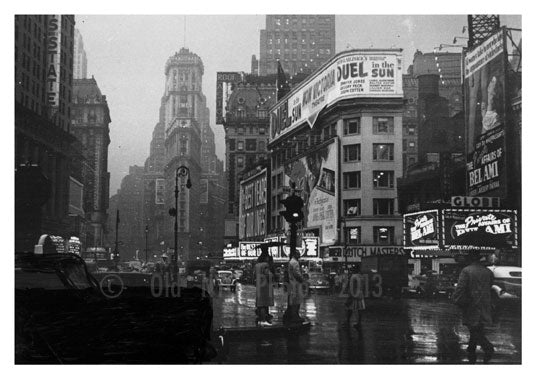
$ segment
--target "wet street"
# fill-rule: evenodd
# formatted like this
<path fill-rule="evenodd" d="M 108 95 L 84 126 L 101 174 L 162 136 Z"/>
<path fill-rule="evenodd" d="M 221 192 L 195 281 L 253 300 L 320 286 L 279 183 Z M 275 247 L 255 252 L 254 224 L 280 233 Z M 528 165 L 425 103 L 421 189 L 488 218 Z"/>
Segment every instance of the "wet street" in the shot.
<path fill-rule="evenodd" d="M 311 323 L 311 329 L 290 336 L 286 333 L 251 333 L 244 335 L 229 333 L 225 338 L 227 354 L 219 357 L 218 361 L 233 364 L 289 363 L 294 364 L 379 363 L 407 364 L 411 363 L 428 364 L 458 364 L 467 362 L 465 351 L 469 337 L 467 329 L 462 323 L 458 309 L 447 299 L 429 299 L 413 298 L 393 299 L 385 297 L 380 299 L 367 299 L 363 320 L 363 334 L 361 338 L 355 328 L 345 326 L 344 296 L 337 294 L 313 294 L 305 299 L 300 311 Z M 491 362 L 500 364 L 521 363 L 521 312 L 519 303 L 501 303 L 498 310 L 496 324 L 487 333 L 488 338 L 495 346 L 496 350 Z M 214 297 L 214 329 L 255 327 L 255 286 L 243 285 L 238 287 L 236 293 L 224 290 Z M 280 318 L 286 306 L 286 295 L 281 288 L 275 291 L 275 306 L 271 308 L 274 319 L 274 327 L 280 325 Z M 478 350 L 478 362 L 482 361 L 482 353 Z"/>

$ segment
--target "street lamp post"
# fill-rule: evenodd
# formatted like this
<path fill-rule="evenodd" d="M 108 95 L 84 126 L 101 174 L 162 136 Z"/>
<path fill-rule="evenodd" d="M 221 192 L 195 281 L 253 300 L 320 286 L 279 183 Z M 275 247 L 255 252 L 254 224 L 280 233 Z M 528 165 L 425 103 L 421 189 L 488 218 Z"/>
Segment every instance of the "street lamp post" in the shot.
<path fill-rule="evenodd" d="M 148 261 L 148 233 L 149 229 L 148 225 L 146 225 L 145 230 L 145 262 L 147 265 Z"/>
<path fill-rule="evenodd" d="M 187 177 L 187 181 L 186 186 L 188 189 L 191 188 L 190 173 L 189 168 L 185 166 L 181 165 L 176 169 L 175 182 L 175 189 L 174 193 L 175 199 L 175 206 L 174 211 L 170 210 L 170 214 L 174 216 L 174 250 L 173 263 L 174 267 L 173 270 L 175 275 L 179 274 L 178 273 L 178 209 L 179 181 L 179 177 Z"/>

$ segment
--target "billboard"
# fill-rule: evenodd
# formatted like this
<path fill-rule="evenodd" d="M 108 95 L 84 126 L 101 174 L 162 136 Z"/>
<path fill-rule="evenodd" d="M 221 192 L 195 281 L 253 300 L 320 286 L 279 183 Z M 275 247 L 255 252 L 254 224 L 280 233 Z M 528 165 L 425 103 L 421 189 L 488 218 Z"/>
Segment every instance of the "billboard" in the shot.
<path fill-rule="evenodd" d="M 340 100 L 352 98 L 391 97 L 403 97 L 402 82 L 402 54 L 400 50 L 352 50 L 340 54 L 331 59 L 331 63 L 327 64 L 303 83 L 285 99 L 273 108 L 271 114 L 270 132 L 271 142 L 287 134 L 297 127 L 305 122 L 312 128 L 320 111 Z"/>
<path fill-rule="evenodd" d="M 165 179 L 156 179 L 155 182 L 155 204 L 164 204 L 165 198 Z"/>
<path fill-rule="evenodd" d="M 506 56 L 505 29 L 502 29 L 464 55 L 464 83 L 466 118 L 467 183 L 469 196 L 477 196 L 494 190 L 501 195 L 500 190 L 505 188 L 505 163 L 504 159 L 505 137 L 505 122 L 506 94 L 505 89 L 506 67 Z"/>
<path fill-rule="evenodd" d="M 403 215 L 404 241 L 404 248 L 422 249 L 439 248 L 439 223 L 438 210 L 428 210 L 430 211 L 425 211 L 407 214 Z"/>
<path fill-rule="evenodd" d="M 234 89 L 235 85 L 243 80 L 244 73 L 238 72 L 217 72 L 216 95 L 216 124 L 223 124 L 225 116 L 227 102 L 231 94 Z"/>
<path fill-rule="evenodd" d="M 240 185 L 239 202 L 239 239 L 251 239 L 259 237 L 263 239 L 266 234 L 267 209 L 267 170 L 263 169 L 257 174 L 245 180 L 241 181 Z"/>
<path fill-rule="evenodd" d="M 239 242 L 239 258 L 246 259 L 256 259 L 261 254 L 261 250 L 258 246 L 263 243 L 261 242 Z"/>
<path fill-rule="evenodd" d="M 304 218 L 302 222 L 302 229 L 320 228 L 321 245 L 333 244 L 337 239 L 338 201 L 338 173 L 339 145 L 338 139 L 334 138 L 329 144 L 309 152 L 303 157 L 285 164 L 284 169 L 286 183 L 296 183 L 296 189 L 301 190 L 301 196 L 304 202 Z"/>
<path fill-rule="evenodd" d="M 488 209 L 484 210 L 466 209 L 446 209 L 442 211 L 443 219 L 443 244 L 445 248 L 456 249 L 480 249 L 493 250 L 497 248 L 518 248 L 517 223 L 517 212 L 514 210 L 498 210 Z"/>

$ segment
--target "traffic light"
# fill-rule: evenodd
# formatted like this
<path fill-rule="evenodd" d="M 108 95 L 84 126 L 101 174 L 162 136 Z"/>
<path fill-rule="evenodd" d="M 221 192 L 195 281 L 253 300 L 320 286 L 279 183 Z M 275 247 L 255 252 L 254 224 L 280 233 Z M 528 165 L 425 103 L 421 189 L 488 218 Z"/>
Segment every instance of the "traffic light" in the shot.
<path fill-rule="evenodd" d="M 304 216 L 302 209 L 304 204 L 302 199 L 300 197 L 293 194 L 282 200 L 281 199 L 281 203 L 287 208 L 283 211 L 280 211 L 280 215 L 284 216 L 285 220 L 290 223 L 296 223 L 302 220 Z"/>

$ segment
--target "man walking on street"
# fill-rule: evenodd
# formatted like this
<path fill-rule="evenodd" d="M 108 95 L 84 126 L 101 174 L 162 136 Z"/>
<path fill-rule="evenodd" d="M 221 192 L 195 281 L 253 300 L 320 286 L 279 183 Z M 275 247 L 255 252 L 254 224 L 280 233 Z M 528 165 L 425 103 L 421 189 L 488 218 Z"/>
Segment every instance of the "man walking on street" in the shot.
<path fill-rule="evenodd" d="M 452 297 L 454 302 L 462 309 L 463 315 L 463 322 L 469 329 L 470 337 L 467 350 L 469 363 L 476 363 L 476 348 L 479 344 L 484 351 L 484 363 L 488 363 L 493 355 L 494 347 L 489 340 L 485 337 L 484 327 L 492 324 L 491 294 L 494 276 L 492 272 L 480 263 L 480 253 L 476 250 L 472 250 L 469 254 L 469 258 L 470 264 L 461 271 L 457 285 Z"/>
<path fill-rule="evenodd" d="M 305 320 L 299 316 L 299 310 L 301 303 L 303 300 L 303 293 L 304 291 L 302 285 L 304 281 L 301 271 L 300 265 L 298 260 L 299 254 L 296 250 L 291 252 L 290 260 L 288 264 L 288 273 L 289 281 L 287 290 L 288 292 L 288 306 L 284 316 L 283 317 L 285 323 L 300 323 Z"/>

